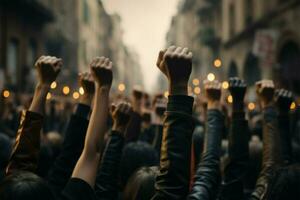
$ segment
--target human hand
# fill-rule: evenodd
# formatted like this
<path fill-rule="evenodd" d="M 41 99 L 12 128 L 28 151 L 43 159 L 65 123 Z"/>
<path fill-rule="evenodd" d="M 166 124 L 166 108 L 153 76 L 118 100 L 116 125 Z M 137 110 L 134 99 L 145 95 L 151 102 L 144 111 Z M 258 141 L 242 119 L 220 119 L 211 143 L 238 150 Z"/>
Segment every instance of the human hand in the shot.
<path fill-rule="evenodd" d="M 275 89 L 274 84 L 272 80 L 262 80 L 256 83 L 256 90 L 258 97 L 259 97 L 262 108 L 264 108 L 273 105 L 274 101 L 274 95 Z"/>
<path fill-rule="evenodd" d="M 112 62 L 108 59 L 110 58 L 101 57 L 97 57 L 93 59 L 90 65 L 92 77 L 94 78 L 95 84 L 95 85 L 97 89 L 102 88 L 110 89 L 111 88 L 113 76 L 112 71 Z"/>
<path fill-rule="evenodd" d="M 112 111 L 113 125 L 112 130 L 117 131 L 120 133 L 124 134 L 130 120 L 132 112 L 133 112 L 132 108 L 130 104 L 125 102 L 121 102 L 123 103 L 120 103 L 116 106 L 113 105 L 112 107 Z"/>
<path fill-rule="evenodd" d="M 247 87 L 247 85 L 244 80 L 240 79 L 237 77 L 233 77 L 229 79 L 229 90 L 233 98 L 233 110 L 243 110 L 244 102 L 244 98 L 246 93 Z"/>
<path fill-rule="evenodd" d="M 210 109 L 217 109 L 221 110 L 221 105 L 220 101 L 221 97 L 221 84 L 219 81 L 215 80 L 216 81 L 211 81 L 205 80 L 204 83 L 205 92 L 207 100 L 207 108 Z"/>

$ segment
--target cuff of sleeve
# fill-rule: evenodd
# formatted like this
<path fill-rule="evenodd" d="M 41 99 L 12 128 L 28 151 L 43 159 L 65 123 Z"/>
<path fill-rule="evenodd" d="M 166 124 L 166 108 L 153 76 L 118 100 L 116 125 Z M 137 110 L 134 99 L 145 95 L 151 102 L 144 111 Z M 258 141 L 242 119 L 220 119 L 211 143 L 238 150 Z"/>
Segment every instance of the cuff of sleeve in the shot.
<path fill-rule="evenodd" d="M 75 115 L 82 117 L 86 119 L 88 119 L 90 112 L 91 109 L 90 106 L 82 104 L 79 103 L 77 106 L 76 110 L 75 111 Z"/>
<path fill-rule="evenodd" d="M 175 111 L 176 112 L 183 112 L 188 114 L 192 114 L 192 113 L 194 98 L 189 96 L 183 95 L 172 95 L 168 97 L 168 101 L 167 110 L 169 112 Z"/>
<path fill-rule="evenodd" d="M 43 120 L 43 118 L 44 118 L 42 114 L 34 112 L 28 110 L 24 110 L 21 112 L 21 116 L 24 118 L 32 120 Z"/>

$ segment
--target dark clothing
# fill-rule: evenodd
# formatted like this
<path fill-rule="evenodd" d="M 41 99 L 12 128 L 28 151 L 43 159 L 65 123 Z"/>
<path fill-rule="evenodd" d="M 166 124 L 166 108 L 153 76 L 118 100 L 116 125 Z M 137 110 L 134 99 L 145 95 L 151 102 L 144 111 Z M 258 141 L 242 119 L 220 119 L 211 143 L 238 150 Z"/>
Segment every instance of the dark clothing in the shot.
<path fill-rule="evenodd" d="M 206 199 L 210 199 L 212 200 L 216 198 L 217 193 L 221 178 L 220 171 L 220 163 L 221 145 L 221 141 L 224 128 L 224 117 L 220 111 L 216 110 L 208 110 L 207 114 L 207 118 L 206 133 L 205 137 L 203 154 L 194 178 L 195 179 L 193 187 L 188 199 L 202 200 Z"/>
<path fill-rule="evenodd" d="M 228 159 L 224 174 L 224 179 L 220 196 L 220 199 L 229 200 L 240 200 L 245 199 L 244 194 L 243 181 L 245 176 L 247 172 L 247 167 L 249 156 L 249 151 L 248 144 L 249 138 L 248 123 L 245 117 L 245 112 L 234 112 L 232 116 L 231 125 L 231 129 L 229 135 L 229 144 Z"/>
<path fill-rule="evenodd" d="M 87 118 L 90 111 L 90 107 L 82 104 L 78 104 L 77 110 L 75 112 L 71 117 L 70 121 L 69 121 L 63 144 L 63 147 L 61 152 L 54 163 L 53 167 L 49 171 L 47 179 L 53 191 L 57 195 L 61 194 L 60 193 L 66 185 L 80 156 L 84 146 L 85 137 L 87 128 L 89 122 Z"/>
<path fill-rule="evenodd" d="M 119 190 L 118 183 L 119 172 L 120 166 L 119 166 L 124 145 L 124 138 L 121 133 L 114 131 L 112 131 L 110 137 L 108 141 L 103 155 L 102 160 L 100 167 L 98 171 L 95 187 L 95 189 L 96 195 L 98 200 L 111 200 L 118 199 L 118 194 Z"/>
<path fill-rule="evenodd" d="M 142 118 L 140 114 L 136 112 L 133 112 L 131 116 L 131 119 L 128 125 L 126 132 L 126 137 L 125 139 L 126 143 L 133 142 L 137 141 L 139 139 L 141 132 L 141 130 Z"/>
<path fill-rule="evenodd" d="M 145 142 L 151 145 L 152 145 L 155 137 L 155 129 L 154 125 L 151 125 L 151 126 L 143 130 L 139 138 L 139 141 Z"/>
<path fill-rule="evenodd" d="M 161 148 L 160 167 L 160 171 L 156 179 L 155 187 L 156 191 L 152 199 L 159 200 L 166 199 L 170 200 L 175 199 L 185 199 L 189 191 L 190 162 L 191 147 L 192 135 L 194 127 L 194 122 L 192 116 L 193 98 L 188 96 L 178 95 L 174 96 L 170 96 L 165 115 L 164 123 L 163 138 Z"/>
<path fill-rule="evenodd" d="M 19 170 L 31 172 L 36 173 L 38 161 L 38 157 L 40 148 L 40 132 L 42 127 L 43 121 L 43 116 L 37 113 L 32 112 L 28 111 L 22 111 L 20 119 L 19 127 L 17 133 L 15 142 L 9 162 L 6 171 L 8 175 L 15 172 L 13 171 Z"/>
<path fill-rule="evenodd" d="M 96 197 L 93 189 L 89 184 L 82 180 L 77 178 L 71 178 L 66 185 L 65 189 L 62 192 L 62 194 L 60 198 L 62 200 L 96 200 Z"/>
<path fill-rule="evenodd" d="M 285 165 L 286 164 L 291 164 L 292 162 L 292 153 L 291 134 L 291 129 L 290 124 L 289 113 L 279 113 L 278 118 L 278 125 L 280 137 L 281 144 L 282 150 L 282 157 Z"/>
<path fill-rule="evenodd" d="M 257 181 L 255 191 L 251 194 L 251 199 L 255 200 L 259 199 L 260 200 L 264 199 L 268 189 L 270 182 L 275 170 L 280 166 L 282 159 L 281 153 L 280 136 L 278 132 L 277 114 L 274 107 L 268 107 L 263 110 L 263 160 L 262 169 L 259 177 Z"/>

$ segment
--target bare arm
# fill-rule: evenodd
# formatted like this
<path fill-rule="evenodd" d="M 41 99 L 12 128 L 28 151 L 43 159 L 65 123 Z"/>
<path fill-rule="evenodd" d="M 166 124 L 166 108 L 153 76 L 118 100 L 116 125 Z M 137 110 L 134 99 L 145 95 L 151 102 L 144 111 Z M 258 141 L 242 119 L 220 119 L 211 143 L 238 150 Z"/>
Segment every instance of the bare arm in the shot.
<path fill-rule="evenodd" d="M 112 81 L 112 70 L 111 72 L 112 63 L 109 59 L 102 57 L 93 60 L 91 64 L 91 69 L 95 82 L 95 91 L 94 104 L 92 113 L 86 135 L 84 148 L 82 153 L 76 165 L 72 175 L 73 178 L 79 178 L 85 181 L 92 187 L 94 187 L 97 171 L 99 160 L 100 158 L 99 149 L 102 149 L 103 145 L 103 141 L 106 130 L 106 125 L 109 109 L 109 93 Z"/>

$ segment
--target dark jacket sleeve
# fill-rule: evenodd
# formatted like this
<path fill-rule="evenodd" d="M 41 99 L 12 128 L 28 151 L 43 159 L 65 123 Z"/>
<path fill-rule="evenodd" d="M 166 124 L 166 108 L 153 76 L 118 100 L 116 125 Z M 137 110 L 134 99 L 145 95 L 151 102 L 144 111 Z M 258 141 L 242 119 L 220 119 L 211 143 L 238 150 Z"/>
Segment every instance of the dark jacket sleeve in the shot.
<path fill-rule="evenodd" d="M 43 121 L 43 116 L 37 113 L 32 112 L 28 111 L 22 111 L 20 119 L 19 127 L 17 133 L 15 142 L 9 162 L 9 163 L 6 169 L 6 173 L 9 174 L 14 173 L 14 171 L 19 170 L 27 171 L 35 173 L 37 169 L 38 158 L 40 147 L 40 132 L 42 127 Z"/>
<path fill-rule="evenodd" d="M 263 199 L 265 196 L 273 174 L 275 169 L 281 164 L 281 155 L 280 140 L 280 136 L 278 130 L 277 114 L 274 107 L 268 107 L 263 110 L 263 158 L 262 169 L 258 178 L 255 189 L 251 196 L 251 199 Z"/>
<path fill-rule="evenodd" d="M 290 122 L 289 113 L 279 113 L 278 118 L 278 125 L 280 137 L 282 152 L 282 158 L 285 164 L 290 164 L 292 161 L 292 152 L 291 139 Z"/>
<path fill-rule="evenodd" d="M 22 111 L 20 119 L 20 124 L 17 132 L 16 139 L 12 152 L 8 165 L 6 169 L 6 173 L 9 174 L 14 173 L 14 171 L 21 170 L 36 173 L 38 161 L 38 157 L 40 148 L 40 133 L 42 128 L 43 122 L 43 116 L 37 113 L 32 112 L 28 111 Z"/>
<path fill-rule="evenodd" d="M 180 199 L 185 199 L 188 194 L 189 190 L 190 164 L 190 160 L 192 136 L 194 128 L 194 122 L 192 116 L 193 97 L 177 95 L 179 96 L 169 96 L 169 101 L 167 106 L 167 110 L 165 114 L 163 136 L 161 148 L 160 165 L 160 171 L 156 179 L 155 187 L 156 191 L 152 199 L 158 200 L 169 199 L 167 200 Z"/>
<path fill-rule="evenodd" d="M 221 180 L 220 175 L 220 163 L 221 145 L 222 133 L 224 129 L 224 117 L 220 111 L 216 110 L 208 110 L 207 115 L 207 125 L 204 146 L 203 154 L 194 178 L 194 184 L 191 192 L 188 199 L 201 200 L 212 200 L 216 198 L 217 191 Z"/>
<path fill-rule="evenodd" d="M 98 172 L 95 186 L 95 190 L 97 198 L 98 199 L 107 199 L 111 200 L 118 199 L 118 191 L 119 193 L 118 180 L 119 170 L 120 166 L 119 166 L 124 145 L 124 138 L 120 133 L 113 131 L 112 132 L 110 138 L 106 146 L 102 160 L 101 165 Z"/>
<path fill-rule="evenodd" d="M 226 164 L 224 175 L 224 179 L 220 196 L 220 199 L 225 200 L 240 200 L 244 199 L 243 182 L 244 177 L 247 172 L 247 167 L 249 156 L 249 147 L 248 149 L 249 138 L 248 123 L 245 119 L 245 112 L 236 112 L 232 114 L 231 128 L 229 138 L 229 153 L 227 165 Z"/>
<path fill-rule="evenodd" d="M 126 143 L 133 142 L 137 141 L 140 136 L 141 132 L 141 128 L 142 118 L 140 114 L 136 112 L 133 112 L 131 118 L 131 119 L 128 125 L 126 132 L 126 137 L 125 139 Z"/>
<path fill-rule="evenodd" d="M 79 104 L 76 111 L 71 117 L 66 132 L 62 150 L 60 154 L 57 158 L 49 172 L 47 179 L 54 193 L 58 195 L 63 189 L 69 180 L 76 164 L 81 154 L 84 144 L 86 132 L 88 125 L 88 121 L 87 116 L 90 110 L 90 107 L 85 105 Z"/>

